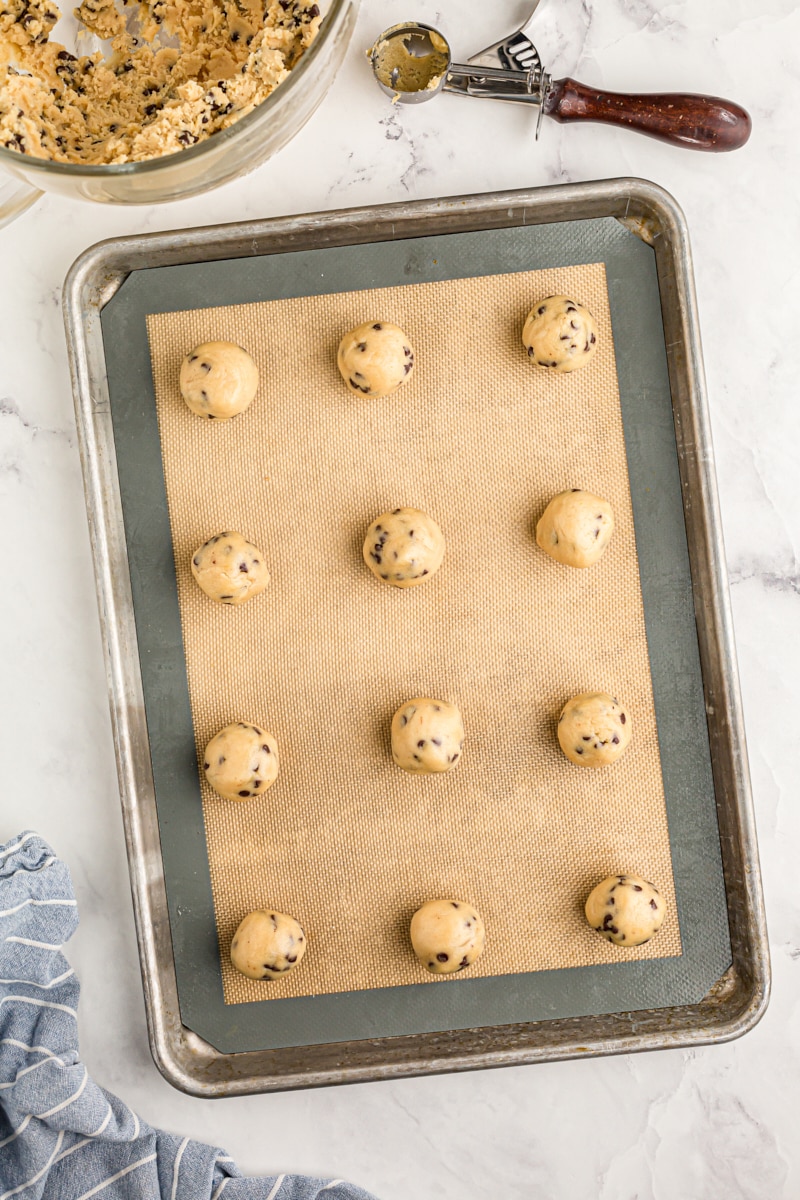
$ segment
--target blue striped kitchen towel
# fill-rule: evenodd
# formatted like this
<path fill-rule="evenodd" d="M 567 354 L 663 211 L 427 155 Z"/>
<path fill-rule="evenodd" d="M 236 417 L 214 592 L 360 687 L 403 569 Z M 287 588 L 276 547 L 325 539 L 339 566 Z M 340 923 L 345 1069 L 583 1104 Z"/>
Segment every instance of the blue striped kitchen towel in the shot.
<path fill-rule="evenodd" d="M 97 1195 L 106 1200 L 295 1200 L 372 1200 L 364 1190 L 339 1180 L 326 1181 L 287 1175 L 261 1179 L 245 1178 L 224 1151 L 147 1126 L 123 1102 L 93 1082 L 80 1059 L 77 1034 L 77 1011 L 80 983 L 60 950 L 78 925 L 77 904 L 68 870 L 39 835 L 28 831 L 0 848 L 0 1200 L 86 1200 Z"/>

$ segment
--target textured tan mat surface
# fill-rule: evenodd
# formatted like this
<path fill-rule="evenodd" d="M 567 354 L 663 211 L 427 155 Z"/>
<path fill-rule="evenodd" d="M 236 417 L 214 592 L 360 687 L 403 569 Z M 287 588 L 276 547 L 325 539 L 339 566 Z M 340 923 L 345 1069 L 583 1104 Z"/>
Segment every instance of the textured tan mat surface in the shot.
<path fill-rule="evenodd" d="M 202 778 L 202 799 L 227 1003 L 441 981 L 418 967 L 406 940 L 411 912 L 426 899 L 443 896 L 472 900 L 487 922 L 487 950 L 473 969 L 444 981 L 681 954 L 604 267 L 598 264 L 150 316 L 148 325 L 198 754 L 221 725 L 240 719 L 262 724 L 279 739 L 280 778 L 264 797 L 237 805 L 215 797 Z M 448 545 L 442 570 L 424 586 L 401 591 L 378 583 L 361 562 L 361 544 L 370 519 L 401 504 L 423 508 L 440 523 Z M 236 340 L 252 353 L 261 371 L 260 393 L 247 413 L 225 424 L 202 421 L 184 407 L 177 384 L 181 358 L 196 342 L 214 339 Z M 467 729 L 462 763 L 445 776 L 415 777 L 392 765 L 388 727 L 397 705 L 418 694 L 457 702 Z M 552 494 L 581 485 L 612 502 L 618 527 L 603 560 L 586 572 L 555 564 L 535 546 L 532 527 Z M 344 388 L 335 365 L 335 349 L 345 329 L 366 319 L 395 321 L 406 330 L 417 353 L 416 373 L 401 391 L 385 399 L 356 398 Z M 584 924 L 582 900 L 603 874 L 631 870 L 653 880 L 669 902 L 669 916 L 657 938 L 635 951 L 612 948 Z M 587 305 L 599 321 L 599 351 L 587 369 L 560 377 L 530 366 L 519 339 L 524 316 L 536 299 L 561 291 Z M 633 744 L 621 762 L 601 772 L 577 768 L 562 757 L 554 733 L 560 707 L 572 693 L 608 689 L 626 703 L 633 722 Z M 216 606 L 199 591 L 189 571 L 190 555 L 209 535 L 236 528 L 263 549 L 273 576 L 267 592 L 243 607 Z M 309 935 L 309 950 L 300 968 L 272 984 L 248 981 L 228 964 L 232 932 L 248 910 L 266 905 L 296 915 Z"/>

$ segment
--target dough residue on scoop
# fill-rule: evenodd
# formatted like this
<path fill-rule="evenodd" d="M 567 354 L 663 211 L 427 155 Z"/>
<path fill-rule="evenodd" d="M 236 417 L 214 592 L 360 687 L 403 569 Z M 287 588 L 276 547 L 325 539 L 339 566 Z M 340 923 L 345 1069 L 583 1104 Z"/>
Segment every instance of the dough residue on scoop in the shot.
<path fill-rule="evenodd" d="M 180 151 L 227 127 L 258 105 L 285 79 L 317 35 L 321 18 L 319 4 L 298 0 L 154 0 L 118 9 L 113 0 L 85 0 L 74 12 L 89 34 L 111 43 L 107 56 L 99 52 L 76 57 L 49 36 L 62 14 L 53 0 L 7 0 L 0 16 L 0 145 L 24 155 L 83 165 L 113 164 L 145 160 Z"/>

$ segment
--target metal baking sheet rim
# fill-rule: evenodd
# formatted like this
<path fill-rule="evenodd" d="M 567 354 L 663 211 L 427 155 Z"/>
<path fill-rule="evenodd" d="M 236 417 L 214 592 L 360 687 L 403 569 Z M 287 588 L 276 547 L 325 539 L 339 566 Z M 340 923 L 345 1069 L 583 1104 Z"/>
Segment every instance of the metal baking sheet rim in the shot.
<path fill-rule="evenodd" d="M 770 966 L 753 809 L 713 459 L 688 231 L 683 213 L 669 193 L 647 180 L 621 179 L 419 201 L 113 239 L 88 248 L 73 264 L 64 283 L 64 314 L 105 656 L 124 825 L 151 1052 L 162 1075 L 178 1089 L 205 1098 L 721 1042 L 744 1035 L 762 1018 L 770 995 Z M 670 1008 L 256 1052 L 223 1055 L 181 1024 L 171 942 L 114 449 L 99 313 L 133 269 L 250 256 L 320 245 L 331 245 L 608 216 L 614 216 L 654 248 L 662 306 L 712 759 L 733 956 L 732 966 L 699 1004 Z"/>

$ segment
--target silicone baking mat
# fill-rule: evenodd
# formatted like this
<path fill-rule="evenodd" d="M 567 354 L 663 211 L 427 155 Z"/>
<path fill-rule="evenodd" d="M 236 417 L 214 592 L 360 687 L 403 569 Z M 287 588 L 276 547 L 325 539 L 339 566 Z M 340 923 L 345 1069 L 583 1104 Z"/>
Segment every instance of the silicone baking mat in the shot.
<path fill-rule="evenodd" d="M 670 859 L 682 789 L 703 795 L 706 827 L 713 803 L 693 626 L 687 626 L 688 568 L 680 539 L 678 471 L 660 483 L 650 530 L 636 513 L 637 456 L 653 432 L 647 375 L 663 370 L 663 340 L 652 304 L 643 306 L 649 337 L 629 342 L 614 306 L 617 264 L 595 248 L 594 261 L 541 269 L 530 253 L 549 237 L 541 227 L 264 258 L 267 299 L 234 306 L 198 278 L 226 264 L 142 271 L 139 276 L 194 276 L 193 300 L 148 316 L 156 403 L 148 395 L 142 415 L 160 443 L 177 573 L 164 570 L 164 520 L 158 527 L 158 590 L 179 605 L 192 718 L 163 768 L 195 794 L 190 842 L 205 835 L 222 957 L 202 949 L 227 1002 L 228 1034 L 208 1037 L 221 1048 L 237 1048 L 354 1036 L 359 992 L 376 1007 L 368 1035 L 524 1019 L 582 1011 L 607 1011 L 626 991 L 637 1008 L 636 980 L 667 977 L 655 1003 L 676 1004 L 698 990 L 697 964 L 682 951 L 677 916 L 693 915 L 679 889 L 675 906 Z M 440 521 L 449 545 L 444 567 L 426 586 L 405 592 L 379 586 L 360 563 L 360 543 L 370 518 L 401 503 L 422 506 Z M 241 341 L 259 361 L 263 388 L 247 415 L 219 427 L 192 418 L 176 391 L 180 358 L 194 342 L 213 337 Z M 282 751 L 282 776 L 264 798 L 238 807 L 216 798 L 198 779 L 196 752 L 221 725 L 238 718 L 261 722 L 277 735 Z M 453 698 L 464 713 L 468 740 L 462 766 L 443 778 L 406 777 L 388 758 L 388 724 L 395 706 L 416 693 Z M 488 922 L 487 952 L 469 974 L 435 982 L 415 964 L 404 937 L 410 913 L 426 897 L 452 894 L 473 900 Z M 655 941 L 623 956 L 584 925 L 580 903 L 593 882 L 614 870 L 636 870 L 654 879 L 670 901 L 670 919 Z M 534 547 L 532 525 L 551 494 L 581 485 L 612 500 L 618 523 L 612 546 L 598 567 L 582 573 L 555 564 Z M 392 398 L 362 401 L 344 391 L 333 361 L 338 337 L 350 325 L 369 318 L 398 320 L 416 346 L 418 367 L 411 382 Z M 600 321 L 600 350 L 589 369 L 561 378 L 531 368 L 519 343 L 519 328 L 532 301 L 557 290 L 586 302 Z M 634 743 L 622 762 L 604 772 L 582 771 L 562 759 L 553 735 L 559 708 L 570 693 L 597 687 L 623 696 L 634 721 Z M 230 936 L 246 910 L 263 904 L 293 912 L 307 929 L 311 949 L 301 969 L 271 985 L 248 982 L 226 964 Z M 191 553 L 207 535 L 237 527 L 264 549 L 274 575 L 267 593 L 242 609 L 214 606 L 196 588 L 187 569 Z M 726 965 L 724 898 L 713 839 L 700 856 L 718 904 L 702 921 L 715 948 L 713 983 Z M 651 583 L 637 565 L 666 516 L 671 557 Z M 132 514 L 122 461 L 144 429 L 127 419 L 115 432 L 131 551 Z M 646 248 L 611 222 L 580 222 L 605 229 L 607 241 L 642 270 Z M 647 364 L 634 388 L 646 404 L 634 414 L 625 392 L 631 353 Z M 134 552 L 142 574 L 137 618 L 157 564 Z M 655 664 L 664 654 L 687 663 L 679 684 Z M 565 983 L 566 1010 L 548 993 L 556 976 Z M 243 1036 L 235 1013 L 263 1013 Z M 228 302 L 213 310 L 192 307 L 211 293 Z M 206 943 L 216 938 L 210 905 L 202 918 Z M 174 799 L 159 787 L 159 813 L 173 810 Z M 154 767 L 169 754 L 159 727 Z M 663 426 L 665 370 L 656 397 Z M 678 618 L 679 645 L 666 644 Z M 603 997 L 603 973 L 615 982 Z"/>

